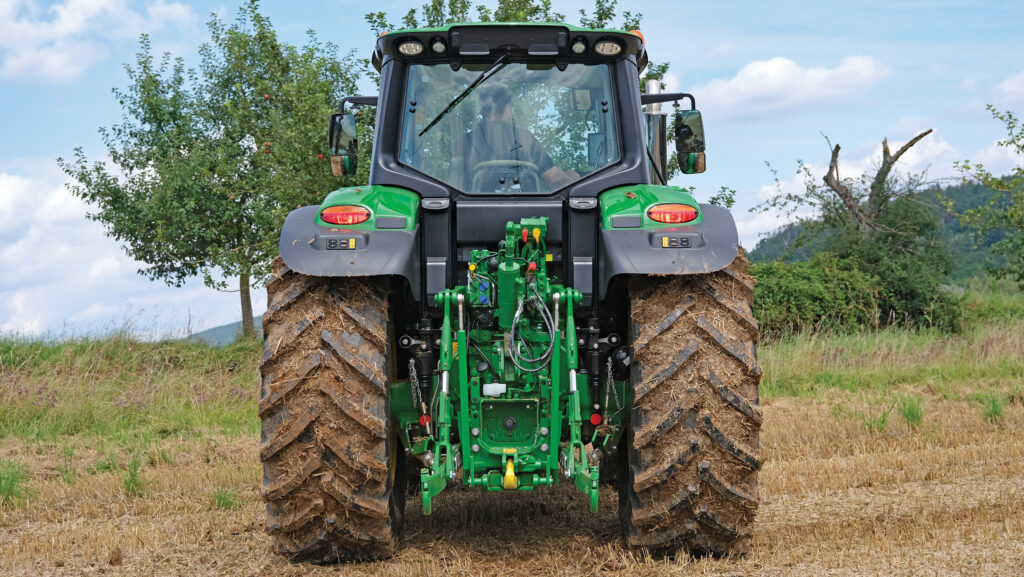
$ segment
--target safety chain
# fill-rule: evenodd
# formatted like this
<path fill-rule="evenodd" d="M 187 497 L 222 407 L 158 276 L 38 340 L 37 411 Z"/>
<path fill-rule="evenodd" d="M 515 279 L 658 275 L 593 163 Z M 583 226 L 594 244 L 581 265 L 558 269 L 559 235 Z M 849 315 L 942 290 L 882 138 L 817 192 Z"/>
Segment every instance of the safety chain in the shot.
<path fill-rule="evenodd" d="M 621 410 L 622 406 L 617 389 L 612 374 L 612 365 L 613 363 L 611 355 L 608 356 L 606 369 L 607 379 L 606 387 L 610 388 L 615 399 L 617 410 Z"/>
<path fill-rule="evenodd" d="M 415 407 L 420 407 L 421 403 L 418 379 L 415 367 L 415 360 L 410 357 L 409 364 L 409 379 L 412 398 Z"/>

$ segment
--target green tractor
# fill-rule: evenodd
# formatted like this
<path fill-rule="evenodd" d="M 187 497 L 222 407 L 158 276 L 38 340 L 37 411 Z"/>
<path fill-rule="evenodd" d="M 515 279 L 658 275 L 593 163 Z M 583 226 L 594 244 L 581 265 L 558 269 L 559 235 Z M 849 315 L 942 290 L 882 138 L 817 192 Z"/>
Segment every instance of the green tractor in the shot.
<path fill-rule="evenodd" d="M 585 29 L 566 25 L 487 23 L 396 31 L 379 37 L 372 60 L 380 75 L 379 96 L 347 98 L 330 122 L 331 165 L 336 175 L 354 173 L 358 140 L 353 108 L 377 106 L 369 185 L 336 189 L 319 205 L 293 210 L 283 227 L 265 314 L 261 396 L 263 491 L 274 551 L 295 560 L 320 562 L 387 558 L 397 550 L 407 498 L 419 499 L 426 516 L 444 490 L 533 491 L 568 482 L 582 492 L 594 513 L 604 486 L 617 486 L 621 531 L 628 546 L 655 554 L 737 554 L 745 548 L 758 503 L 759 433 L 757 323 L 752 313 L 752 280 L 732 216 L 722 207 L 697 203 L 687 190 L 666 184 L 667 129 L 674 131 L 679 166 L 686 172 L 704 171 L 704 130 L 693 96 L 638 89 L 648 56 L 640 32 Z"/>

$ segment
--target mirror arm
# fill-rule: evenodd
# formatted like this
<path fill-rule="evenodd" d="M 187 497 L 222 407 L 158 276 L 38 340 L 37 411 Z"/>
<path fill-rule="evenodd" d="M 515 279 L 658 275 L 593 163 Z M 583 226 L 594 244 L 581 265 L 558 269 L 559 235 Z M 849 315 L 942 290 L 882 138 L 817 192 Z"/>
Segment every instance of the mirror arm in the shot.
<path fill-rule="evenodd" d="M 691 107 L 690 110 L 696 110 L 695 101 L 694 97 L 690 94 L 686 93 L 661 93 L 657 94 L 641 94 L 641 104 L 644 105 L 674 101 L 685 99 L 689 99 Z"/>
<path fill-rule="evenodd" d="M 339 105 L 339 113 L 344 113 L 345 103 L 351 103 L 354 105 L 359 105 L 378 106 L 378 96 L 351 96 L 343 98 Z"/>

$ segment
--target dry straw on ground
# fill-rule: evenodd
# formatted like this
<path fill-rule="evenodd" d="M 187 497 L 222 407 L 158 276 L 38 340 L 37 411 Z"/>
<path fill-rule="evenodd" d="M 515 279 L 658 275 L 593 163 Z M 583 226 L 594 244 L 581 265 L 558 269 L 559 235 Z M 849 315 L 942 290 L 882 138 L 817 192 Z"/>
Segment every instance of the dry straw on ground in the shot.
<path fill-rule="evenodd" d="M 176 464 L 147 468 L 147 495 L 124 498 L 117 474 L 82 475 L 70 485 L 55 475 L 60 447 L 4 440 L 2 456 L 19 458 L 29 466 L 36 498 L 23 508 L 3 510 L 0 525 L 0 573 L 7 575 L 523 575 L 645 574 L 650 575 L 1024 575 L 1024 438 L 1013 433 L 1024 425 L 1024 406 L 1011 402 L 1001 424 L 986 423 L 970 403 L 929 398 L 926 425 L 916 431 L 896 422 L 881 433 L 870 433 L 858 420 L 835 417 L 833 404 L 858 405 L 853 397 L 838 394 L 813 401 L 780 400 L 766 404 L 762 448 L 766 461 L 761 480 L 762 501 L 751 554 L 743 560 L 683 559 L 655 561 L 625 552 L 617 540 L 614 491 L 604 492 L 601 513 L 589 515 L 582 497 L 570 487 L 534 494 L 445 493 L 437 502 L 432 520 L 421 516 L 416 500 L 410 500 L 406 534 L 399 554 L 389 562 L 323 567 L 290 564 L 272 555 L 262 531 L 263 513 L 257 494 L 257 439 L 244 438 L 211 448 L 210 442 L 181 447 Z M 217 510 L 210 495 L 214 487 L 236 488 L 241 503 L 238 509 Z"/>
<path fill-rule="evenodd" d="M 45 362 L 0 366 L 1 384 L 37 390 L 43 382 L 60 391 L 57 405 L 8 398 L 0 408 L 0 422 L 14 432 L 0 438 L 0 460 L 12 460 L 25 467 L 32 498 L 19 507 L 0 506 L 0 575 L 285 575 L 635 575 L 900 576 L 1024 576 L 1024 323 L 1016 321 L 953 337 L 894 332 L 835 338 L 803 337 L 763 348 L 764 425 L 760 440 L 765 464 L 760 477 L 761 502 L 750 555 L 743 559 L 653 560 L 625 551 L 618 540 L 615 491 L 604 490 L 599 514 L 589 515 L 583 496 L 572 487 L 520 494 L 449 491 L 436 500 L 433 518 L 422 517 L 417 499 L 409 500 L 405 538 L 396 557 L 387 562 L 320 567 L 292 564 L 271 554 L 258 493 L 260 475 L 255 418 L 255 348 L 217 353 L 174 345 L 99 344 L 79 347 Z M 99 466 L 114 457 L 123 463 L 143 453 L 143 495 L 128 497 L 117 468 Z M 867 426 L 904 394 L 922 399 L 923 420 L 911 427 L 894 411 L 884 426 Z M 981 398 L 999 398 L 1003 417 L 985 420 Z M 79 433 L 63 433 L 68 417 L 82 425 Z M 121 407 L 118 403 L 141 391 L 150 395 Z"/>

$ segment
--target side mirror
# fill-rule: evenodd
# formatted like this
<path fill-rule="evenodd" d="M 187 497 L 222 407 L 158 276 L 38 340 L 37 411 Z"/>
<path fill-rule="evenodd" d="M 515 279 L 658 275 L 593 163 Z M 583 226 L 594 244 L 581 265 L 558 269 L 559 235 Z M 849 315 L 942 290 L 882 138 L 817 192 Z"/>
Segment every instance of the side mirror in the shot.
<path fill-rule="evenodd" d="M 677 158 L 680 170 L 684 174 L 703 173 L 706 169 L 706 158 L 704 152 L 692 152 L 690 153 L 678 153 Z"/>
<path fill-rule="evenodd" d="M 674 122 L 675 142 L 679 167 L 683 173 L 703 173 L 706 167 L 705 158 L 705 137 L 701 114 L 698 110 L 686 110 L 676 112 Z"/>
<path fill-rule="evenodd" d="M 332 172 L 336 176 L 343 176 L 355 173 L 358 147 L 358 140 L 354 113 L 344 113 L 332 115 L 329 130 L 329 144 Z"/>

